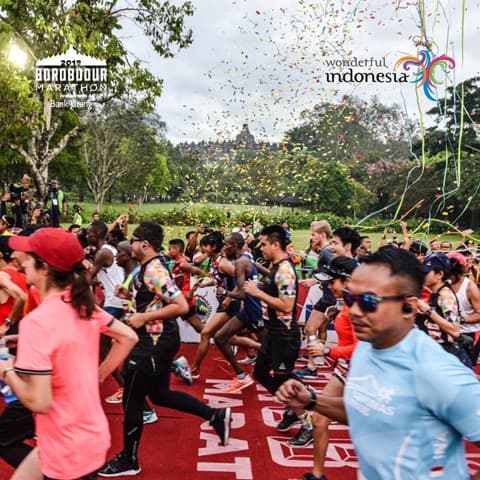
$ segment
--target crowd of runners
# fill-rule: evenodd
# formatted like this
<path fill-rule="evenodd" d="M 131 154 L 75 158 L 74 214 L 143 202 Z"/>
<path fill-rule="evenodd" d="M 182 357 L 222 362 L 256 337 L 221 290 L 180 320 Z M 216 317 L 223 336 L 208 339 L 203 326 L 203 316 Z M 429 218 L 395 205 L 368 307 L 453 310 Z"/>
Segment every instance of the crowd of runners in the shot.
<path fill-rule="evenodd" d="M 231 368 L 233 378 L 225 393 L 236 393 L 258 382 L 284 405 L 284 414 L 276 428 L 283 432 L 298 428 L 288 441 L 293 446 L 313 446 L 313 467 L 303 480 L 326 480 L 325 463 L 331 421 L 348 424 L 363 475 L 369 480 L 446 478 L 469 479 L 462 440 L 480 443 L 480 385 L 474 372 L 480 350 L 480 304 L 478 254 L 475 244 L 467 237 L 457 244 L 433 239 L 428 243 L 411 237 L 406 224 L 401 222 L 399 235 L 387 228 L 375 252 L 370 238 L 347 226 L 333 230 L 326 220 L 312 222 L 311 240 L 305 252 L 292 245 L 289 225 L 245 225 L 240 220 L 228 234 L 222 225 L 217 231 L 203 225 L 187 233 L 186 238 L 165 239 L 160 224 L 144 221 L 128 236 L 128 218 L 122 214 L 110 227 L 96 217 L 86 229 L 74 224 L 67 230 L 33 225 L 11 233 L 9 217 L 0 218 L 0 377 L 6 406 L 0 416 L 0 456 L 17 470 L 12 478 L 78 480 L 141 474 L 141 466 L 137 454 L 144 424 L 158 421 L 155 405 L 176 409 L 208 420 L 218 436 L 219 449 L 229 443 L 231 408 L 214 408 L 184 391 L 170 390 L 170 375 L 175 372 L 189 384 L 202 381 L 202 364 L 213 341 Z M 114 459 L 106 459 L 111 437 L 101 402 L 124 404 L 123 449 Z M 178 317 L 201 335 L 197 350 L 193 357 L 178 356 L 180 344 Z M 319 299 L 301 326 L 297 318 L 298 294 L 301 287 L 320 289 Z M 218 307 L 206 322 L 197 312 L 196 289 L 214 287 Z M 335 365 L 330 380 L 320 393 L 309 384 L 327 357 Z M 111 374 L 118 389 L 101 400 L 98 387 Z M 337 336 L 327 336 L 328 327 L 333 324 Z M 24 441 L 36 436 L 36 448 Z M 253 375 L 247 373 L 246 365 L 253 365 Z"/>

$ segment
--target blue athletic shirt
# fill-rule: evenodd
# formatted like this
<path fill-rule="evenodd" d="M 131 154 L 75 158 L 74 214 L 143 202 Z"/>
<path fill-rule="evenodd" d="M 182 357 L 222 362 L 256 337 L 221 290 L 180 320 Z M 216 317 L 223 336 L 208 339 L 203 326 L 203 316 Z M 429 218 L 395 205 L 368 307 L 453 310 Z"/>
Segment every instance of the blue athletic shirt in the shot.
<path fill-rule="evenodd" d="M 393 347 L 382 350 L 374 349 L 368 342 L 359 342 L 353 355 L 344 397 L 352 439 L 358 456 L 362 474 L 369 480 L 428 480 L 432 479 L 465 480 L 469 479 L 462 436 L 471 441 L 480 441 L 480 383 L 471 370 L 466 367 L 454 356 L 446 352 L 425 333 L 413 328 L 402 341 Z"/>

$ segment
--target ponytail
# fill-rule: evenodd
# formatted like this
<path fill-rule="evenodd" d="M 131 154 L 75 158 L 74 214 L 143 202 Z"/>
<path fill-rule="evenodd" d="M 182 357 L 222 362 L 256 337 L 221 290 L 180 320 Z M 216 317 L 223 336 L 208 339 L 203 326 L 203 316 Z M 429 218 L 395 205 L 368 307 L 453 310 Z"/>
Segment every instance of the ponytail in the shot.
<path fill-rule="evenodd" d="M 95 309 L 96 304 L 94 295 L 92 291 L 89 279 L 89 275 L 87 271 L 80 262 L 74 268 L 71 296 L 72 305 L 77 311 L 81 318 L 90 318 L 94 309 Z"/>
<path fill-rule="evenodd" d="M 47 283 L 47 287 L 53 286 L 66 289 L 71 286 L 71 291 L 70 298 L 63 300 L 70 302 L 80 317 L 89 319 L 96 306 L 95 299 L 89 281 L 88 273 L 81 262 L 76 264 L 71 272 L 63 272 L 55 269 L 42 260 L 41 258 L 34 254 L 30 254 L 35 258 L 35 268 L 40 269 L 46 265 L 49 271 Z"/>

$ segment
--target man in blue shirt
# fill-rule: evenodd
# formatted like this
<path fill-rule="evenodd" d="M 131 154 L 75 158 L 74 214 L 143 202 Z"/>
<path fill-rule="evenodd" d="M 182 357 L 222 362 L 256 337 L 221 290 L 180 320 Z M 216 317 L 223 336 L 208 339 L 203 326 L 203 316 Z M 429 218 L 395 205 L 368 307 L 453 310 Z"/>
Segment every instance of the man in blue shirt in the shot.
<path fill-rule="evenodd" d="M 283 404 L 311 409 L 338 421 L 348 423 L 363 475 L 370 480 L 400 479 L 405 480 L 425 480 L 435 478 L 466 480 L 470 478 L 465 457 L 463 437 L 480 447 L 480 384 L 473 373 L 456 358 L 446 352 L 428 336 L 414 327 L 414 317 L 424 278 L 422 266 L 411 253 L 398 248 L 384 247 L 364 261 L 354 272 L 344 296 L 359 344 L 354 352 L 343 398 L 319 395 L 312 389 L 295 380 L 286 381 L 277 392 L 277 397 Z M 480 472 L 471 478 L 480 480 Z"/>

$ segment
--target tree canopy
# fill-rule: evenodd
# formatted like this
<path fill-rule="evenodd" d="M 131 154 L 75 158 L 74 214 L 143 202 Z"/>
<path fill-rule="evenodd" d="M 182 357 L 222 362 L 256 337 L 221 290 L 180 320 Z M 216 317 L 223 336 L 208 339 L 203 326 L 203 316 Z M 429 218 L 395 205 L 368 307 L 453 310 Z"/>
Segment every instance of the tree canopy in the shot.
<path fill-rule="evenodd" d="M 4 52 L 13 41 L 29 53 L 31 66 L 34 60 L 65 52 L 72 45 L 79 52 L 107 61 L 110 98 L 120 98 L 127 94 L 134 94 L 143 109 L 152 111 L 156 97 L 161 94 L 162 80 L 154 75 L 129 53 L 121 36 L 126 21 L 132 21 L 147 37 L 157 54 L 164 57 L 171 57 L 179 49 L 188 47 L 192 41 L 192 31 L 185 26 L 185 17 L 194 14 L 191 2 L 187 1 L 178 5 L 169 1 L 151 0 L 137 0 L 128 4 L 115 0 L 85 0 L 52 2 L 48 0 L 36 0 L 22 1 L 0 0 L 0 43 Z M 0 125 L 8 126 L 0 132 L 0 143 L 23 156 L 31 170 L 39 200 L 45 197 L 49 165 L 71 141 L 84 129 L 81 111 L 72 127 L 66 129 L 65 110 L 51 109 L 48 104 L 55 94 L 37 91 L 32 80 L 33 69 L 23 72 L 4 62 L 0 62 Z"/>

